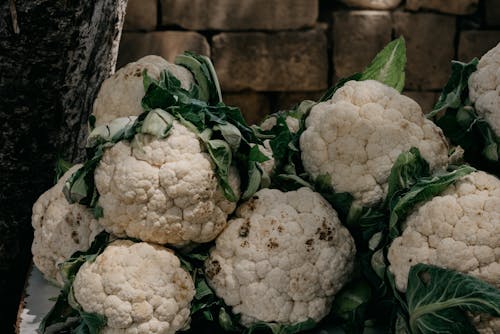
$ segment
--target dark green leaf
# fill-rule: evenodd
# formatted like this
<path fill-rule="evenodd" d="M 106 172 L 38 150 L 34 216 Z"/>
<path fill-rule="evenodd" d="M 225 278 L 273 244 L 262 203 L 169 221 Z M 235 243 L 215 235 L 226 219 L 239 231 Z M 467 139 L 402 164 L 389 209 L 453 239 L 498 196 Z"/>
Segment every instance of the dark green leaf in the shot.
<path fill-rule="evenodd" d="M 260 163 L 264 162 L 269 160 L 269 158 L 264 154 L 260 151 L 259 146 L 255 145 L 250 149 L 249 156 L 249 160 L 252 161 Z"/>
<path fill-rule="evenodd" d="M 220 307 L 218 318 L 218 321 L 221 327 L 226 331 L 232 332 L 236 332 L 239 331 L 239 327 L 237 323 L 235 324 L 233 319 L 230 314 L 226 311 L 224 307 Z"/>
<path fill-rule="evenodd" d="M 248 174 L 248 180 L 247 189 L 243 193 L 241 197 L 242 200 L 246 200 L 253 196 L 253 195 L 259 188 L 261 184 L 262 174 L 262 173 L 256 161 L 249 161 Z"/>
<path fill-rule="evenodd" d="M 101 330 L 106 325 L 107 321 L 105 316 L 94 313 L 80 312 L 81 323 L 76 329 L 74 333 L 77 334 L 99 334 Z"/>
<path fill-rule="evenodd" d="M 342 221 L 346 221 L 349 215 L 354 198 L 351 194 L 347 193 L 336 193 L 331 184 L 331 179 L 330 175 L 324 174 L 326 175 L 319 175 L 316 179 L 314 183 L 315 187 L 315 191 L 319 193 L 334 207 Z"/>
<path fill-rule="evenodd" d="M 48 327 L 57 324 L 61 324 L 66 322 L 68 318 L 74 317 L 78 317 L 78 311 L 73 309 L 69 304 L 67 298 L 67 289 L 70 289 L 66 287 L 60 291 L 60 293 L 54 305 L 45 316 L 42 320 L 39 326 L 39 331 L 44 334 Z"/>
<path fill-rule="evenodd" d="M 227 142 L 221 140 L 216 139 L 212 140 L 209 140 L 206 144 L 209 153 L 216 166 L 216 172 L 219 177 L 219 181 L 225 196 L 229 200 L 235 202 L 238 200 L 238 196 L 234 192 L 229 182 L 229 169 L 231 165 L 232 159 L 232 155 L 231 150 Z"/>
<path fill-rule="evenodd" d="M 199 99 L 205 101 L 209 101 L 210 97 L 210 78 L 207 78 L 206 74 L 203 69 L 203 65 L 195 58 L 185 54 L 176 57 L 175 64 L 183 66 L 187 68 L 193 75 L 199 87 Z"/>
<path fill-rule="evenodd" d="M 458 109 L 463 103 L 461 102 L 467 98 L 463 95 L 468 91 L 468 80 L 471 74 L 477 70 L 478 58 L 474 58 L 470 63 L 464 63 L 456 61 L 452 61 L 452 73 L 439 98 L 431 113 L 426 116 L 429 118 L 433 118 L 439 112 L 448 108 Z"/>
<path fill-rule="evenodd" d="M 391 199 L 396 192 L 409 188 L 415 184 L 419 178 L 430 176 L 429 165 L 425 159 L 423 159 L 418 149 L 413 146 L 408 152 L 404 152 L 399 155 L 392 168 L 388 181 L 388 193 L 387 198 Z"/>
<path fill-rule="evenodd" d="M 309 330 L 314 328 L 318 324 L 314 320 L 310 319 L 305 321 L 297 324 L 291 325 L 284 325 L 273 323 L 261 323 L 255 324 L 248 328 L 244 333 L 247 334 L 257 333 L 263 330 L 270 330 L 272 334 L 293 334 L 298 333 Z"/>
<path fill-rule="evenodd" d="M 464 334 L 477 332 L 464 312 L 485 313 L 496 317 L 500 317 L 500 290 L 476 278 L 450 270 L 423 264 L 418 264 L 410 269 L 406 297 L 408 306 L 410 330 L 414 334 L 449 333 Z"/>
<path fill-rule="evenodd" d="M 214 127 L 214 131 L 220 131 L 222 136 L 224 139 L 229 145 L 232 151 L 235 152 L 239 148 L 242 138 L 241 132 L 239 130 L 236 126 L 230 123 L 222 123 L 224 124 L 219 124 Z"/>
<path fill-rule="evenodd" d="M 334 313 L 341 317 L 346 318 L 359 307 L 364 304 L 368 303 L 371 297 L 372 293 L 371 289 L 368 283 L 363 280 L 360 280 L 349 284 L 336 295 L 333 305 L 333 309 Z"/>
<path fill-rule="evenodd" d="M 186 67 L 193 75 L 198 85 L 199 99 L 206 101 L 210 104 L 215 104 L 222 102 L 221 89 L 212 63 L 208 57 L 195 54 L 191 52 L 185 52 L 185 53 L 176 57 L 175 64 Z"/>
<path fill-rule="evenodd" d="M 54 183 L 57 183 L 62 176 L 72 167 L 72 163 L 68 162 L 61 158 L 58 158 L 56 162 L 55 171 L 55 176 Z"/>

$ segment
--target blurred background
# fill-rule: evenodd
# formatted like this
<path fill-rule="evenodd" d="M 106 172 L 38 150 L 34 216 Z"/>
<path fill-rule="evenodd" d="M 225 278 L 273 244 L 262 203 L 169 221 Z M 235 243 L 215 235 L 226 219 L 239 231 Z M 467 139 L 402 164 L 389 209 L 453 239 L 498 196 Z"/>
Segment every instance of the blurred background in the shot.
<path fill-rule="evenodd" d="M 223 88 L 225 104 L 239 106 L 249 122 L 257 122 L 270 112 L 290 107 L 304 99 L 315 99 L 338 78 L 347 76 L 363 69 L 380 49 L 393 38 L 402 35 L 406 38 L 408 59 L 405 93 L 420 103 L 425 112 L 430 110 L 449 75 L 451 58 L 466 61 L 479 57 L 500 41 L 500 0 L 258 0 L 129 0 L 119 52 L 117 68 L 148 54 L 160 55 L 171 61 L 185 49 L 211 56 Z"/>

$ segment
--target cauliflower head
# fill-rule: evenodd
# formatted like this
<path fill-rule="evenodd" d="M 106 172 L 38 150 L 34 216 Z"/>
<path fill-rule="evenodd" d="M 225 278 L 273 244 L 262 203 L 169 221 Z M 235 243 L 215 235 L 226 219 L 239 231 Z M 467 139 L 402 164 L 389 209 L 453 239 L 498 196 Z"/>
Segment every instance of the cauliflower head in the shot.
<path fill-rule="evenodd" d="M 113 75 L 103 82 L 94 103 L 92 113 L 96 120 L 95 126 L 103 125 L 116 118 L 128 116 L 137 116 L 143 112 L 141 105 L 141 100 L 145 94 L 143 80 L 143 71 L 146 70 L 149 76 L 157 80 L 159 79 L 162 72 L 167 70 L 175 76 L 181 83 L 181 87 L 187 90 L 194 84 L 194 78 L 189 70 L 181 66 L 169 63 L 160 56 L 149 55 L 127 65 L 120 69 Z"/>
<path fill-rule="evenodd" d="M 416 208 L 407 218 L 402 235 L 394 240 L 388 251 L 389 270 L 394 274 L 397 288 L 401 291 L 406 291 L 408 276 L 410 267 L 418 263 L 430 264 L 466 273 L 488 282 L 500 289 L 500 210 L 500 180 L 493 176 L 483 172 L 474 172 L 462 178 L 440 195 Z"/>
<path fill-rule="evenodd" d="M 477 113 L 488 122 L 497 136 L 500 136 L 500 42 L 497 46 L 487 52 L 480 60 L 478 64 L 477 71 L 471 74 L 468 83 L 470 100 L 474 103 Z"/>
<path fill-rule="evenodd" d="M 259 322 L 275 322 L 283 324 L 291 324 L 301 322 L 311 318 L 318 321 L 328 313 L 334 296 L 348 280 L 353 268 L 355 253 L 354 241 L 346 228 L 342 226 L 333 208 L 318 194 L 307 188 L 302 188 L 296 191 L 284 192 L 274 189 L 263 189 L 257 192 L 252 199 L 241 205 L 236 212 L 236 217 L 229 222 L 228 226 L 216 240 L 216 246 L 210 251 L 210 255 L 205 264 L 205 273 L 209 283 L 219 297 L 223 298 L 226 304 L 233 307 L 233 312 L 241 315 L 241 322 L 247 326 Z"/>
<path fill-rule="evenodd" d="M 227 215 L 234 211 L 236 204 L 227 200 L 224 195 L 217 178 L 214 164 L 195 133 L 180 123 L 174 120 L 168 136 L 162 139 L 148 134 L 137 134 L 131 142 L 122 141 L 107 149 L 95 171 L 95 184 L 100 196 L 98 204 L 103 208 L 103 215 L 98 222 L 109 232 L 121 237 L 126 236 L 136 238 L 144 241 L 181 246 L 191 242 L 201 243 L 211 241 L 220 233 L 227 223 Z M 235 193 L 239 194 L 239 175 L 236 169 L 230 169 L 229 181 Z"/>
<path fill-rule="evenodd" d="M 300 120 L 297 118 L 290 116 L 286 116 L 285 121 L 290 131 L 290 132 L 295 133 L 299 131 L 300 127 Z M 265 131 L 268 131 L 272 129 L 277 123 L 277 118 L 272 115 L 271 116 L 266 118 L 260 125 L 260 128 Z"/>
<path fill-rule="evenodd" d="M 350 192 L 357 202 L 366 206 L 375 205 L 385 197 L 388 186 L 387 181 L 392 167 L 400 153 L 407 151 L 412 147 L 418 148 L 433 170 L 444 168 L 448 161 L 448 146 L 441 130 L 432 122 L 425 118 L 418 104 L 410 98 L 402 95 L 396 90 L 377 81 L 349 81 L 333 95 L 332 99 L 315 105 L 306 119 L 306 128 L 300 139 L 301 157 L 305 169 L 312 177 L 327 174 L 331 177 L 331 185 L 337 192 Z"/>
<path fill-rule="evenodd" d="M 34 238 L 32 246 L 33 260 L 37 268 L 44 274 L 45 278 L 61 287 L 64 283 L 58 269 L 58 265 L 70 258 L 74 252 L 87 250 L 96 236 L 102 231 L 102 228 L 93 217 L 92 212 L 84 206 L 79 204 L 69 204 L 62 192 L 65 181 L 82 165 L 75 165 L 64 174 L 54 187 L 50 189 L 40 196 L 38 200 L 34 203 L 32 213 L 32 225 L 34 229 Z"/>
<path fill-rule="evenodd" d="M 181 268 L 179 259 L 168 249 L 146 243 L 136 243 L 126 240 L 120 240 L 112 243 L 98 256 L 94 262 L 87 262 L 81 267 L 76 276 L 72 286 L 75 299 L 86 312 L 98 313 L 107 317 L 106 327 L 102 330 L 103 334 L 117 333 L 138 334 L 160 333 L 165 334 L 174 333 L 188 325 L 190 318 L 190 304 L 195 292 L 194 284 L 189 274 Z"/>

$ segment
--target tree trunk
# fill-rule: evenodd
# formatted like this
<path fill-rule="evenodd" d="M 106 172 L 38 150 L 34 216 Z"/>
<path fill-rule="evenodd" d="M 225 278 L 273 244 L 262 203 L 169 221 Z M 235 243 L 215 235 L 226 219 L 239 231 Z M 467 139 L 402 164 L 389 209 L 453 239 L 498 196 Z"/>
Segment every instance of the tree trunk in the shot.
<path fill-rule="evenodd" d="M 0 308 L 0 333 L 8 333 L 13 331 L 16 312 L 29 261 L 32 232 L 30 223 L 31 207 L 38 196 L 52 185 L 55 161 L 59 157 L 74 161 L 83 158 L 82 143 L 86 134 L 86 123 L 94 99 L 102 81 L 114 71 L 127 0 L 0 0 L 0 7 Z"/>

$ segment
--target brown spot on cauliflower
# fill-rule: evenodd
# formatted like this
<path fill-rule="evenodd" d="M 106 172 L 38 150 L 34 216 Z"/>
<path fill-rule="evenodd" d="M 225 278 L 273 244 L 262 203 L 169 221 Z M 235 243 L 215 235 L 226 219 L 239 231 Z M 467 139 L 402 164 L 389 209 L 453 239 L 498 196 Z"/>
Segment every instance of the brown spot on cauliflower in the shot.
<path fill-rule="evenodd" d="M 224 196 L 215 173 L 215 167 L 209 155 L 201 144 L 195 133 L 175 120 L 167 138 L 161 139 L 148 135 L 137 134 L 131 142 L 121 141 L 105 151 L 102 159 L 95 171 L 95 183 L 100 195 L 99 204 L 103 209 L 103 217 L 98 221 L 106 230 L 119 236 L 129 236 L 143 241 L 182 246 L 191 241 L 201 243 L 213 240 L 227 224 L 227 217 L 235 208 L 236 204 L 227 200 Z M 237 195 L 239 192 L 239 176 L 236 170 L 231 168 L 229 177 L 230 183 Z"/>
<path fill-rule="evenodd" d="M 298 190 L 285 193 L 278 190 L 262 189 L 257 193 L 258 197 L 241 205 L 227 227 L 216 240 L 216 245 L 211 251 L 206 263 L 207 278 L 210 285 L 221 298 L 232 308 L 234 313 L 241 314 L 242 324 L 249 325 L 259 322 L 275 322 L 283 324 L 297 323 L 311 318 L 318 321 L 328 313 L 334 296 L 347 281 L 352 271 L 355 253 L 354 243 L 347 229 L 341 225 L 336 213 L 322 197 L 308 188 L 302 188 Z M 241 236 L 241 228 L 250 222 L 247 235 Z M 318 230 L 327 232 L 328 237 L 322 238 Z M 213 270 L 215 260 L 218 264 L 217 273 Z"/>

